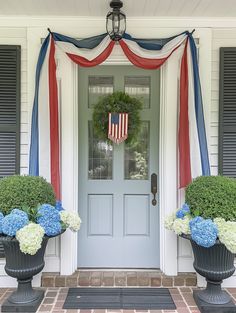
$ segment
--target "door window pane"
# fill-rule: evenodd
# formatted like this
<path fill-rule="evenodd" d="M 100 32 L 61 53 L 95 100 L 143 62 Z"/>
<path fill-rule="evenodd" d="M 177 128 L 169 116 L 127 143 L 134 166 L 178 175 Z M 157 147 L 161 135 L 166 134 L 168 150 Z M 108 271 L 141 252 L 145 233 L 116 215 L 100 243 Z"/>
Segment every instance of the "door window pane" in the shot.
<path fill-rule="evenodd" d="M 130 76 L 126 76 L 125 79 L 125 92 L 129 94 L 130 96 L 134 96 L 138 98 L 142 101 L 144 110 L 145 109 L 150 108 L 150 84 L 151 80 L 149 76 L 140 76 L 136 77 Z"/>
<path fill-rule="evenodd" d="M 98 100 L 100 96 L 109 94 L 113 93 L 113 88 L 114 90 L 113 83 L 113 76 L 89 76 L 88 81 L 88 93 L 89 91 L 88 99 L 88 107 L 90 108 L 94 107 L 93 106 Z"/>
<path fill-rule="evenodd" d="M 91 179 L 99 179 L 101 180 L 112 179 L 112 170 L 113 150 L 113 146 L 107 141 L 98 140 L 94 134 L 92 121 L 89 121 L 88 125 L 89 129 L 89 159 L 88 178 Z"/>
<path fill-rule="evenodd" d="M 138 180 L 148 180 L 149 164 L 149 144 L 150 140 L 149 139 L 150 135 L 149 126 L 149 122 L 143 120 L 141 130 L 139 136 L 134 144 L 130 145 L 131 144 L 125 144 L 125 179 Z"/>

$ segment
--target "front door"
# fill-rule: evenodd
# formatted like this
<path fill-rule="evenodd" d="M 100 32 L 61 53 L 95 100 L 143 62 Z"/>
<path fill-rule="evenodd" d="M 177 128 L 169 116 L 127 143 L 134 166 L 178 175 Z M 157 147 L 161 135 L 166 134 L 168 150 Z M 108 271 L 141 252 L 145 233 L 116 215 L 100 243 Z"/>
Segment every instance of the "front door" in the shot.
<path fill-rule="evenodd" d="M 160 260 L 159 227 L 159 211 L 158 200 L 156 206 L 152 205 L 151 182 L 151 174 L 156 173 L 158 178 L 158 151 L 159 129 L 159 96 L 160 84 L 159 71 L 151 71 L 139 69 L 132 66 L 113 66 L 106 65 L 93 68 L 79 68 L 79 132 L 79 211 L 82 221 L 78 242 L 78 267 L 115 268 L 159 268 Z M 105 95 L 121 89 L 135 97 L 139 97 L 144 105 L 141 113 L 142 125 L 140 134 L 136 143 L 130 146 L 125 143 L 118 145 L 99 140 L 94 134 L 92 120 L 93 105 L 101 95 Z"/>

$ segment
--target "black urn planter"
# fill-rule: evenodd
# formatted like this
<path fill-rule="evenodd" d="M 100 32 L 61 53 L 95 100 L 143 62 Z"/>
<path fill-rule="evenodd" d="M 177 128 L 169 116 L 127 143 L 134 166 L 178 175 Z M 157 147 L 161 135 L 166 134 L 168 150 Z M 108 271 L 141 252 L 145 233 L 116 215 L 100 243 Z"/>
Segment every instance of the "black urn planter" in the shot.
<path fill-rule="evenodd" d="M 33 276 L 39 273 L 43 269 L 45 264 L 44 260 L 44 256 L 46 247 L 49 237 L 43 237 L 42 245 L 35 255 L 24 254 L 20 251 L 19 242 L 14 238 L 6 236 L 0 236 L 0 241 L 3 245 L 5 254 L 6 261 L 5 270 L 8 275 L 17 279 L 18 285 L 17 290 L 13 292 L 3 304 L 1 308 L 1 312 L 35 312 L 40 304 L 44 296 L 44 290 L 36 290 L 32 288 L 32 282 Z"/>
<path fill-rule="evenodd" d="M 236 312 L 236 309 L 229 294 L 221 289 L 221 284 L 223 280 L 232 276 L 235 271 L 234 262 L 235 255 L 231 253 L 218 239 L 214 246 L 207 248 L 200 246 L 193 241 L 189 235 L 183 235 L 182 237 L 190 240 L 192 246 L 194 257 L 194 261 L 193 265 L 197 273 L 201 275 L 206 278 L 207 283 L 207 287 L 205 289 L 198 291 L 200 290 L 194 292 L 194 298 L 199 307 L 209 307 L 213 308 L 211 312 L 221 312 L 219 307 L 229 307 L 228 312 Z M 216 305 L 217 309 L 213 310 Z M 232 305 L 233 311 L 230 310 Z M 201 312 L 205 312 L 204 310 Z"/>

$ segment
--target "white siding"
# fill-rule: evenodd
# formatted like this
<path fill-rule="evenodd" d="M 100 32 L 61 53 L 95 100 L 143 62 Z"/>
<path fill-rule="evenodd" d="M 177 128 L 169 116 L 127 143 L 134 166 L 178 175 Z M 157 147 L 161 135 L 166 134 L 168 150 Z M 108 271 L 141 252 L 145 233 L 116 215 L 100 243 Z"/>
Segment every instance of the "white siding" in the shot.
<path fill-rule="evenodd" d="M 218 124 L 219 102 L 219 47 L 236 47 L 236 28 L 230 29 L 213 29 L 212 34 L 212 90 L 211 113 L 211 121 L 210 128 L 211 126 L 210 143 L 210 158 L 211 164 L 212 174 L 217 175 L 218 173 Z"/>
<path fill-rule="evenodd" d="M 21 45 L 21 143 L 20 170 L 21 174 L 27 174 L 28 170 L 28 142 L 29 144 L 28 135 L 28 114 L 27 91 L 27 45 L 26 28 L 0 28 L 0 44 L 7 45 Z"/>

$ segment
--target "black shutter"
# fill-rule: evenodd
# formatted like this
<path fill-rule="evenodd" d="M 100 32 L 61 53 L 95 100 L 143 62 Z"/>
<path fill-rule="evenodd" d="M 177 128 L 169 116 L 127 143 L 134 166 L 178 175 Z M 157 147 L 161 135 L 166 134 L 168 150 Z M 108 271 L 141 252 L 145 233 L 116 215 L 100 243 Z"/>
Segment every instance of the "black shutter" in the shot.
<path fill-rule="evenodd" d="M 0 45 L 0 178 L 11 175 L 20 173 L 20 89 L 21 85 L 20 80 L 21 48 L 20 46 Z M 4 257 L 3 247 L 0 244 L 0 257 Z"/>
<path fill-rule="evenodd" d="M 220 66 L 219 107 L 219 174 L 236 178 L 236 48 L 230 48 L 220 48 Z"/>

